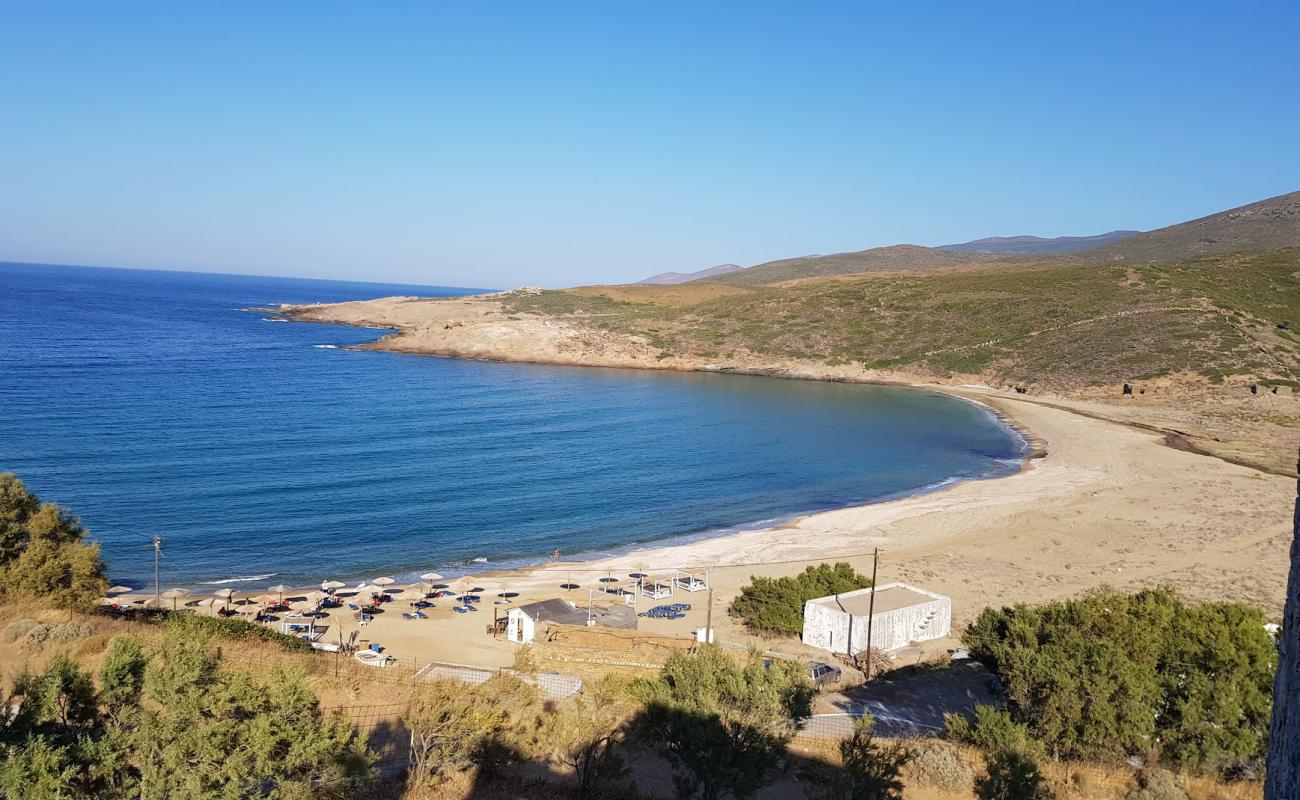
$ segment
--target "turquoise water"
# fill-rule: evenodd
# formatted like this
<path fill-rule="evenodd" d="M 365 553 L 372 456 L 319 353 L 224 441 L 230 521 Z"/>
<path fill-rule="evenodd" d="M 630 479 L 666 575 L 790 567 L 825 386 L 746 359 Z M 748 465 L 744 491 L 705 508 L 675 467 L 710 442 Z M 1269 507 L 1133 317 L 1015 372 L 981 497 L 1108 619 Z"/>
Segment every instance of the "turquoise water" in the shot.
<path fill-rule="evenodd" d="M 1015 470 L 1023 442 L 979 407 L 919 390 L 729 376 L 487 363 L 329 348 L 372 340 L 383 331 L 272 321 L 240 309 L 283 302 L 334 301 L 395 294 L 454 295 L 468 290 L 224 275 L 0 264 L 0 471 L 16 471 L 39 495 L 71 507 L 102 545 L 114 582 L 152 580 L 151 536 L 163 537 L 163 582 L 169 585 L 269 585 L 477 568 L 545 560 L 557 546 L 567 557 L 613 552 L 672 538 L 707 536 L 793 516 Z"/>

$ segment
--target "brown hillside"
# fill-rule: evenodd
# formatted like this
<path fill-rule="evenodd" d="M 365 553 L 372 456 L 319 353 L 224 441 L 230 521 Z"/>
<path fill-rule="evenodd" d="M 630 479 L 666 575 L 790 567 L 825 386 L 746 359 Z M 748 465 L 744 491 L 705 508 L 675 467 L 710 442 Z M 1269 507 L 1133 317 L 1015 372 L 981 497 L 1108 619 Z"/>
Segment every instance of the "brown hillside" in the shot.
<path fill-rule="evenodd" d="M 1135 236 L 1082 255 L 1090 259 L 1110 261 L 1168 261 L 1235 252 L 1275 250 L 1300 246 L 1300 191 L 1283 195 Z"/>
<path fill-rule="evenodd" d="M 770 284 L 802 278 L 955 266 L 985 261 L 997 256 L 949 252 L 933 248 L 904 244 L 822 256 L 806 256 L 770 262 L 709 279 L 715 282 L 735 284 Z"/>

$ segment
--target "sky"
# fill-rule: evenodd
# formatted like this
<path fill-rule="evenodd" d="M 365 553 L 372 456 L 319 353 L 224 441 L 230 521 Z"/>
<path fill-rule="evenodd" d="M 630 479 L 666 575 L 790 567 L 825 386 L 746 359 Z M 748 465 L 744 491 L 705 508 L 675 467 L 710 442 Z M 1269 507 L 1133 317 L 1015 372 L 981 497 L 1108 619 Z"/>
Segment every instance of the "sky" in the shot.
<path fill-rule="evenodd" d="M 605 2 L 384 3 L 330 2 L 0 2 L 0 260 L 212 271 L 500 288 L 625 282 L 656 273 L 902 243 L 937 245 L 993 235 L 1090 235 L 1118 228 L 1152 229 L 1300 188 L 1300 3 L 1053 3 Z"/>

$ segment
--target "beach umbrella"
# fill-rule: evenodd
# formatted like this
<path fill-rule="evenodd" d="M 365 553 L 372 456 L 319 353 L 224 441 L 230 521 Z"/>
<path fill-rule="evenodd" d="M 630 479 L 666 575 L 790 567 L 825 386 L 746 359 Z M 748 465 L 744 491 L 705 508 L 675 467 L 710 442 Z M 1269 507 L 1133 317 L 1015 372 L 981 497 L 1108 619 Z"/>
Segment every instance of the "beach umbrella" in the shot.
<path fill-rule="evenodd" d="M 268 588 L 267 592 L 275 592 L 278 596 L 277 603 L 283 603 L 283 595 L 286 591 L 290 591 L 288 587 L 282 584 L 278 584 Z"/>
<path fill-rule="evenodd" d="M 269 594 L 256 595 L 253 599 L 256 603 L 266 605 L 280 602 L 280 596 Z"/>
<path fill-rule="evenodd" d="M 161 598 L 171 599 L 173 602 L 173 610 L 176 610 L 177 602 L 179 598 L 187 596 L 192 593 L 187 589 L 176 587 L 167 590 L 161 594 Z"/>
<path fill-rule="evenodd" d="M 162 605 L 162 601 L 158 598 L 151 597 L 141 600 L 133 601 L 134 604 L 138 604 L 143 608 L 157 608 Z"/>
<path fill-rule="evenodd" d="M 395 579 L 389 576 L 378 577 L 369 582 L 376 586 L 384 587 L 396 583 Z"/>
<path fill-rule="evenodd" d="M 425 595 L 425 593 L 416 589 L 408 588 L 397 595 L 397 600 L 405 600 L 413 602 L 423 600 Z"/>
<path fill-rule="evenodd" d="M 231 600 L 237 592 L 237 590 L 230 588 L 222 588 L 212 593 L 214 597 L 223 599 L 226 608 L 228 609 Z M 208 605 L 212 605 L 210 602 Z"/>
<path fill-rule="evenodd" d="M 307 601 L 314 603 L 318 603 L 329 595 L 322 591 L 314 591 L 309 593 L 305 596 Z"/>
<path fill-rule="evenodd" d="M 435 581 L 442 580 L 443 576 L 436 572 L 427 572 L 419 576 L 422 580 L 429 581 Z"/>
<path fill-rule="evenodd" d="M 106 594 L 110 595 L 114 595 L 133 592 L 133 588 L 121 585 L 116 585 L 111 587 L 107 590 Z"/>
<path fill-rule="evenodd" d="M 338 589 L 343 588 L 347 585 L 341 581 L 333 580 L 323 581 L 321 585 L 321 590 L 332 593 Z"/>
<path fill-rule="evenodd" d="M 509 591 L 503 591 L 499 593 L 498 592 L 497 597 L 504 599 L 508 603 L 514 598 L 519 596 L 519 592 Z"/>

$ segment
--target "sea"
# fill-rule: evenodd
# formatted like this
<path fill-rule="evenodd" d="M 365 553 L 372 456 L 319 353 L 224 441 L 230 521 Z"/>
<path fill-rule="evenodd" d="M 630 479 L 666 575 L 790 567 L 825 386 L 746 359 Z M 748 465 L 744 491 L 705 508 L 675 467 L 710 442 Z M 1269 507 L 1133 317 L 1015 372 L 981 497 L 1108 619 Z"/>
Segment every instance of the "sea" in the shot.
<path fill-rule="evenodd" d="M 397 295 L 444 296 L 471 293 L 470 289 L 182 272 L 0 263 L 0 472 L 14 472 L 44 500 L 57 502 L 77 516 L 102 548 L 113 583 L 152 586 L 155 536 L 161 539 L 160 566 L 164 586 L 250 588 L 438 572 L 449 575 L 548 561 L 557 549 L 565 559 L 594 557 L 776 524 L 802 514 L 928 491 L 959 481 L 1011 474 L 1025 451 L 1024 440 L 981 407 L 924 390 L 727 375 L 497 363 L 346 349 L 386 334 L 384 330 L 291 322 L 249 308 Z"/>

